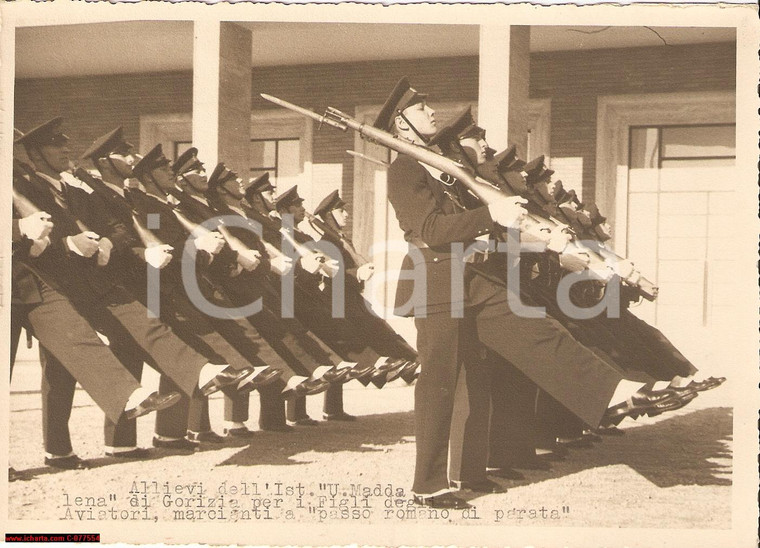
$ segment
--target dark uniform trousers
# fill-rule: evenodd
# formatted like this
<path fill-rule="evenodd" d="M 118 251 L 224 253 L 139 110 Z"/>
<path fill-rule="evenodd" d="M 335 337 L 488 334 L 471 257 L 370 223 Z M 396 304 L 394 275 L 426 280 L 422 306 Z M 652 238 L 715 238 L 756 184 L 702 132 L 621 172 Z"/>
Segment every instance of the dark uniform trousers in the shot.
<path fill-rule="evenodd" d="M 413 360 L 417 360 L 417 353 L 386 321 L 375 314 L 370 303 L 362 296 L 363 284 L 355 277 L 358 270 L 358 266 L 345 246 L 353 246 L 350 242 L 343 242 L 335 239 L 325 233 L 317 245 L 327 242 L 331 244 L 340 251 L 345 271 L 343 288 L 345 307 L 345 317 L 360 330 L 367 345 L 383 356 Z M 325 301 L 332 303 L 332 293 L 336 288 L 336 280 L 331 278 L 324 288 Z"/>
<path fill-rule="evenodd" d="M 304 376 L 311 376 L 318 366 L 336 365 L 343 359 L 335 353 L 332 348 L 316 337 L 302 321 L 306 318 L 298 312 L 313 303 L 314 296 L 299 290 L 297 280 L 294 285 L 295 317 L 283 317 L 282 310 L 283 290 L 282 279 L 264 273 L 269 265 L 265 260 L 251 276 L 255 280 L 254 284 L 241 284 L 239 280 L 231 280 L 227 282 L 229 293 L 242 302 L 250 302 L 260 295 L 263 299 L 262 311 L 247 318 L 272 345 L 280 356 L 295 370 Z M 287 419 L 291 421 L 307 418 L 305 397 L 289 398 L 287 405 Z M 267 257 L 257 238 L 248 231 L 234 227 L 230 230 L 250 247 L 261 251 L 262 257 Z M 342 387 L 333 385 L 326 393 L 338 393 L 340 410 L 342 411 Z M 232 210 L 223 210 L 229 215 Z M 252 287 L 256 288 L 257 292 L 251 292 Z"/>
<path fill-rule="evenodd" d="M 52 449 L 46 448 L 47 453 L 62 455 L 71 450 L 70 438 L 67 434 L 69 413 L 60 413 L 62 409 L 70 409 L 74 394 L 76 381 L 66 370 L 59 360 L 40 345 L 40 362 L 42 366 L 42 406 L 44 438 L 47 445 L 57 445 Z M 115 423 L 106 415 L 104 422 L 104 443 L 106 447 L 135 447 L 137 442 L 136 419 L 128 420 L 123 416 Z M 143 363 L 143 359 L 130 350 L 118 347 L 109 347 L 119 361 L 139 383 L 141 379 Z"/>
<path fill-rule="evenodd" d="M 570 333 L 555 320 L 523 318 L 512 313 L 507 302 L 507 291 L 481 276 L 473 275 L 469 281 L 470 305 L 465 308 L 465 318 L 454 318 L 444 313 L 415 318 L 418 334 L 418 349 L 422 366 L 415 390 L 415 414 L 417 445 L 417 460 L 413 491 L 422 494 L 432 494 L 448 488 L 447 463 L 449 432 L 460 365 L 460 331 L 465 320 L 473 322 L 477 340 L 505 360 L 502 365 L 515 367 L 586 423 L 595 426 L 599 423 L 618 384 L 624 378 L 620 372 L 574 340 Z"/>
<path fill-rule="evenodd" d="M 535 299 L 547 308 L 547 313 L 559 321 L 582 343 L 590 348 L 609 363 L 614 364 L 623 371 L 627 379 L 648 383 L 658 381 L 670 381 L 675 375 L 688 376 L 696 372 L 696 368 L 682 355 L 662 333 L 634 315 L 623 306 L 619 318 L 609 318 L 605 315 L 587 320 L 577 320 L 569 318 L 560 310 L 552 296 L 533 288 L 531 292 Z M 537 428 L 544 443 L 550 443 L 557 437 L 576 437 L 582 434 L 584 425 L 555 400 L 544 393 L 539 393 L 536 409 L 538 417 Z"/>
<path fill-rule="evenodd" d="M 536 440 L 536 420 L 535 405 L 538 391 L 535 384 L 518 370 L 490 351 L 487 356 L 478 360 L 477 368 L 467 367 L 467 361 L 462 369 L 456 391 L 451 430 L 449 476 L 452 481 L 475 483 L 487 479 L 486 468 L 508 468 L 522 460 L 535 456 Z M 473 369 L 477 375 L 473 380 Z"/>
<path fill-rule="evenodd" d="M 620 370 L 627 379 L 647 383 L 659 380 L 671 380 L 675 375 L 689 376 L 697 369 L 678 351 L 662 333 L 634 315 L 624 306 L 619 319 L 603 316 L 586 320 L 570 319 L 562 312 L 550 290 L 525 281 L 528 277 L 526 272 L 522 278 L 523 300 L 527 304 L 545 306 L 548 315 L 557 320 L 570 331 L 574 338 L 589 348 L 602 359 Z M 507 404 L 502 396 L 506 386 L 504 382 L 514 385 L 515 380 L 495 378 L 491 388 L 493 394 L 489 451 L 489 467 L 506 467 L 535 453 L 535 446 L 550 446 L 557 437 L 579 437 L 586 425 L 555 399 L 528 381 L 517 379 L 521 388 L 510 391 L 516 398 L 509 398 L 507 402 L 524 402 L 516 406 Z M 532 427 L 521 429 L 521 422 Z M 471 447 L 462 451 L 477 451 Z"/>
<path fill-rule="evenodd" d="M 45 358 L 41 355 L 42 373 L 43 430 L 46 452 L 55 455 L 65 455 L 71 452 L 68 422 L 75 385 L 77 380 L 112 422 L 119 421 L 129 397 L 140 386 L 133 375 L 129 373 L 97 335 L 86 319 L 75 309 L 67 298 L 40 281 L 39 285 L 40 303 L 33 305 L 14 305 L 12 314 L 26 316 L 41 346 L 56 358 L 53 364 L 48 364 Z"/>

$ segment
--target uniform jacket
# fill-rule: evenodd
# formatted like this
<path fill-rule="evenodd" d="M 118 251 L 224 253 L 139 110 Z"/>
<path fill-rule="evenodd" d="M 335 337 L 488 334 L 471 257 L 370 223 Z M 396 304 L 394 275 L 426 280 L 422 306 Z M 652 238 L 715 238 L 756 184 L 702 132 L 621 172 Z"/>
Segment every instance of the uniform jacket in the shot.
<path fill-rule="evenodd" d="M 73 204 L 77 214 L 86 220 L 91 229 L 102 236 L 108 237 L 114 245 L 109 262 L 105 269 L 107 273 L 117 280 L 127 279 L 144 283 L 145 264 L 144 260 L 145 244 L 140 238 L 134 227 L 133 211 L 129 201 L 99 179 L 91 175 L 82 169 L 78 169 L 74 175 L 93 189 L 92 193 L 79 193 L 80 200 Z M 91 216 L 91 212 L 98 212 L 97 217 Z"/>
<path fill-rule="evenodd" d="M 464 210 L 460 205 L 466 197 L 466 191 L 456 183 L 450 188 L 435 179 L 414 158 L 400 154 L 388 169 L 388 196 L 406 240 L 412 244 L 402 263 L 396 297 L 396 314 L 408 316 L 450 312 L 453 306 L 467 305 L 471 301 L 466 289 L 460 293 L 452 293 L 452 270 L 458 276 L 467 267 L 460 263 L 462 257 L 452 253 L 451 243 L 462 243 L 466 249 L 476 237 L 490 233 L 494 224 L 487 207 L 483 206 L 470 210 Z M 418 285 L 424 279 L 426 283 L 422 288 Z"/>
<path fill-rule="evenodd" d="M 84 302 L 93 300 L 111 290 L 113 284 L 102 268 L 97 266 L 95 257 L 85 258 L 69 250 L 66 239 L 92 227 L 81 224 L 75 216 L 76 204 L 83 200 L 82 190 L 62 184 L 61 198 L 66 206 L 58 205 L 51 184 L 35 173 L 29 172 L 27 177 L 14 177 L 14 189 L 26 198 L 40 210 L 48 212 L 51 216 L 54 226 L 50 235 L 51 245 L 38 257 L 33 258 L 22 252 L 14 253 L 13 277 L 14 303 L 30 304 L 41 302 L 35 279 L 40 281 L 61 292 L 74 301 Z M 97 212 L 93 212 L 90 218 L 95 218 Z"/>
<path fill-rule="evenodd" d="M 159 227 L 149 229 L 163 244 L 168 244 L 174 248 L 172 261 L 161 271 L 162 289 L 166 282 L 182 285 L 182 260 L 192 260 L 191 254 L 195 254 L 196 274 L 203 280 L 207 266 L 212 262 L 209 254 L 203 251 L 195 249 L 191 242 L 186 248 L 188 237 L 188 232 L 175 215 L 172 206 L 138 189 L 127 189 L 125 193 L 134 210 L 135 215 L 143 227 L 153 227 L 148 221 L 150 215 L 158 215 Z"/>

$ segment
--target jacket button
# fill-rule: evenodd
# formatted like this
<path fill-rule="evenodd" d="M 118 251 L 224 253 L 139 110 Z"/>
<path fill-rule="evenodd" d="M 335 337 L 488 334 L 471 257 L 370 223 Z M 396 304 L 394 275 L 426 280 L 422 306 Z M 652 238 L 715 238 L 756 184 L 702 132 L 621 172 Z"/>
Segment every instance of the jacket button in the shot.
<path fill-rule="evenodd" d="M 433 257 L 433 262 L 438 262 L 439 260 L 438 256 L 437 258 L 436 256 L 434 259 Z"/>

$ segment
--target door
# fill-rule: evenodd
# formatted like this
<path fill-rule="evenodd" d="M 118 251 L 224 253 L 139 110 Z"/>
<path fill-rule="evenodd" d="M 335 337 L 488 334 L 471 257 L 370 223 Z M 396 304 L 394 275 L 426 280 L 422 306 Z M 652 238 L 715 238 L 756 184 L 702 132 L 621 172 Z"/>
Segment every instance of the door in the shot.
<path fill-rule="evenodd" d="M 736 253 L 731 236 L 732 219 L 737 181 L 735 170 L 735 124 L 703 124 L 699 125 L 631 126 L 629 138 L 627 253 L 643 274 L 655 280 L 661 291 L 656 301 L 643 303 L 633 311 L 642 318 L 656 325 L 676 342 L 690 350 L 689 354 L 697 359 L 717 352 L 731 342 L 724 328 L 730 325 L 734 304 L 731 289 Z"/>

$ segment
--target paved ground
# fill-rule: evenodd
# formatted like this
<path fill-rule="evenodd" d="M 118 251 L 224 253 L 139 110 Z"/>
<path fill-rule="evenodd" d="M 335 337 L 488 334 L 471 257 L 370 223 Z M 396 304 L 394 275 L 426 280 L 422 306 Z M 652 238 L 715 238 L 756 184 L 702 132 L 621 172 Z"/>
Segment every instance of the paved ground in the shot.
<path fill-rule="evenodd" d="M 275 523 L 367 523 L 391 527 L 412 522 L 432 524 L 453 522 L 468 525 L 637 527 L 726 529 L 731 527 L 732 435 L 731 383 L 703 394 L 684 409 L 657 418 L 623 422 L 625 436 L 605 438 L 592 449 L 577 449 L 547 472 L 526 472 L 524 481 L 499 480 L 509 492 L 468 498 L 478 507 L 475 516 L 425 514 L 407 506 L 413 467 L 413 389 L 397 381 L 380 390 L 351 383 L 345 389 L 346 409 L 360 416 L 358 423 L 323 423 L 315 427 L 300 427 L 291 434 L 260 432 L 249 442 L 204 447 L 199 453 L 186 456 L 157 451 L 148 461 L 122 462 L 102 456 L 101 413 L 84 392 L 78 390 L 71 425 L 76 450 L 82 458 L 94 459 L 96 467 L 88 471 L 54 471 L 42 465 L 37 364 L 23 362 L 14 373 L 11 398 L 10 462 L 18 469 L 28 471 L 34 479 L 9 485 L 9 518 L 18 519 L 67 520 L 69 524 L 91 519 L 125 524 L 152 522 L 239 524 L 265 523 L 268 517 Z M 139 420 L 139 443 L 150 445 L 152 418 Z M 222 399 L 212 397 L 212 422 L 220 429 Z M 321 396 L 309 398 L 309 413 L 318 418 Z"/>

